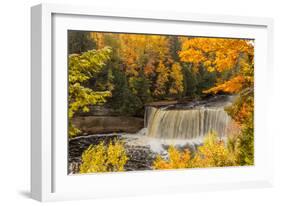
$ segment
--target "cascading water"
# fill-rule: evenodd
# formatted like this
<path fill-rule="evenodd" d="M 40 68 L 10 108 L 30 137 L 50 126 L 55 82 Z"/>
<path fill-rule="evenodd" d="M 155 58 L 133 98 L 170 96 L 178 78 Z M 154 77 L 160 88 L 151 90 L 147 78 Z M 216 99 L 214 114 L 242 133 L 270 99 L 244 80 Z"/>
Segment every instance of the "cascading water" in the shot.
<path fill-rule="evenodd" d="M 224 140 L 232 133 L 231 128 L 232 118 L 224 111 L 225 107 L 231 105 L 234 99 L 234 96 L 217 96 L 207 100 L 195 101 L 197 100 L 184 104 L 178 104 L 162 106 L 146 106 L 144 118 L 144 128 L 140 130 L 137 134 L 123 134 L 122 136 L 127 138 L 130 140 L 130 144 L 139 146 L 148 145 L 153 152 L 160 153 L 167 153 L 166 149 L 168 145 L 174 145 L 181 148 L 187 147 L 191 151 L 195 150 L 195 146 L 202 144 L 204 138 L 209 132 L 213 131 L 217 133 L 218 137 Z"/>
<path fill-rule="evenodd" d="M 149 137 L 167 139 L 192 139 L 202 137 L 211 131 L 215 131 L 219 137 L 225 137 L 227 134 L 227 128 L 231 120 L 231 119 L 224 110 L 225 109 L 220 107 L 216 108 L 199 108 L 184 110 L 172 110 L 160 108 L 151 107 L 147 107 L 146 115 L 146 119 L 145 123 L 147 128 L 147 136 Z"/>

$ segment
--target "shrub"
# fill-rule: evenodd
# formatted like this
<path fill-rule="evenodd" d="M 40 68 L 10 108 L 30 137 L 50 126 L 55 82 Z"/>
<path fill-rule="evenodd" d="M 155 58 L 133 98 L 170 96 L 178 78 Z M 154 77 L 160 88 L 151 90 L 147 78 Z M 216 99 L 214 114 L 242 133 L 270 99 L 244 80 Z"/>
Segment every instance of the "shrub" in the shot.
<path fill-rule="evenodd" d="M 240 165 L 254 165 L 254 136 L 253 121 L 253 117 L 251 117 L 247 125 L 246 123 L 242 129 L 242 134 L 238 136 L 237 141 L 237 148 L 238 146 L 237 152 L 238 150 L 237 161 L 238 161 Z"/>
<path fill-rule="evenodd" d="M 237 161 L 239 165 L 254 165 L 254 90 L 252 89 L 245 89 L 245 90 L 241 92 L 239 96 L 230 108 L 227 108 L 227 111 L 230 116 L 235 120 L 235 122 L 239 124 L 241 129 L 241 133 L 237 136 L 235 145 L 236 149 Z"/>
<path fill-rule="evenodd" d="M 229 150 L 228 149 L 224 141 L 218 138 L 216 134 L 211 132 L 205 137 L 203 145 L 198 147 L 198 149 L 192 160 L 192 167 L 214 167 L 231 166 L 235 165 L 235 156 L 233 151 L 233 153 Z"/>
<path fill-rule="evenodd" d="M 124 166 L 128 160 L 128 158 L 125 150 L 124 145 L 121 141 L 116 140 L 114 141 L 110 141 L 110 143 L 106 146 L 104 142 L 103 141 L 96 145 L 95 146 L 91 145 L 83 152 L 82 157 L 82 163 L 80 167 L 80 173 L 106 172 L 109 172 L 124 171 Z"/>
<path fill-rule="evenodd" d="M 174 146 L 170 146 L 168 149 L 169 158 L 167 160 L 163 158 L 159 155 L 157 156 L 155 161 L 153 163 L 153 168 L 156 169 L 173 169 L 186 168 L 190 167 L 190 158 L 191 158 L 189 150 L 186 150 L 183 152 L 178 151 Z"/>
<path fill-rule="evenodd" d="M 152 166 L 156 169 L 166 169 L 189 168 L 198 168 L 213 167 L 232 166 L 236 165 L 236 155 L 234 151 L 229 150 L 227 146 L 224 141 L 219 139 L 216 134 L 211 132 L 205 137 L 203 145 L 198 147 L 196 152 L 192 156 L 187 148 L 184 152 L 178 151 L 174 146 L 170 146 L 168 150 L 168 158 L 166 159 L 158 155 L 154 162 Z"/>

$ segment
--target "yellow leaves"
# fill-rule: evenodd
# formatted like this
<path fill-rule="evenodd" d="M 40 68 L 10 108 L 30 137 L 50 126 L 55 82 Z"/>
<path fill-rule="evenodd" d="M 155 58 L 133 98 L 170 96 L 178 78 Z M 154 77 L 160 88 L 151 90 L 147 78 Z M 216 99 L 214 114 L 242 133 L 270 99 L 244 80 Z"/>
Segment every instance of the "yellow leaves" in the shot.
<path fill-rule="evenodd" d="M 86 106 L 85 105 L 82 109 L 83 112 L 89 112 L 90 111 L 88 107 Z"/>
<path fill-rule="evenodd" d="M 253 108 L 252 105 L 250 105 L 246 103 L 242 103 L 242 105 L 238 114 L 237 114 L 238 116 L 236 117 L 240 120 L 243 120 L 248 119 L 253 112 Z"/>
<path fill-rule="evenodd" d="M 234 165 L 233 158 L 232 160 L 232 155 L 227 149 L 224 142 L 222 140 L 218 139 L 215 133 L 210 133 L 205 137 L 204 144 L 198 148 L 198 150 L 193 160 L 193 167 L 214 167 L 229 166 Z"/>
<path fill-rule="evenodd" d="M 249 40 L 232 39 L 220 38 L 195 38 L 183 38 L 182 42 L 182 51 L 179 52 L 179 56 L 181 61 L 193 63 L 196 67 L 197 65 L 202 64 L 210 71 L 217 71 L 222 72 L 222 71 L 231 69 L 238 63 L 239 57 L 241 53 L 246 53 L 253 56 L 253 46 Z"/>
<path fill-rule="evenodd" d="M 180 94 L 182 93 L 184 89 L 183 84 L 183 76 L 182 69 L 181 65 L 177 62 L 174 63 L 171 67 L 171 68 L 166 67 L 162 61 L 161 60 L 156 70 L 157 74 L 156 87 L 154 91 L 154 96 L 159 96 L 167 94 L 168 90 L 170 94 L 175 95 Z M 170 79 L 171 84 L 169 88 L 166 87 L 168 87 L 167 83 L 169 82 Z"/>
<path fill-rule="evenodd" d="M 208 90 L 202 92 L 207 93 L 211 93 L 215 94 L 219 92 L 224 92 L 234 94 L 232 93 L 237 93 L 241 91 L 243 87 L 244 81 L 245 83 L 245 78 L 243 76 L 239 75 L 231 79 L 230 80 L 216 86 Z"/>
<path fill-rule="evenodd" d="M 180 57 L 182 61 L 187 62 L 191 62 L 195 64 L 196 65 L 197 65 L 201 62 L 206 60 L 206 59 L 201 51 L 197 49 L 191 48 L 188 49 L 188 50 L 181 52 L 180 51 L 179 57 Z"/>
<path fill-rule="evenodd" d="M 214 72 L 215 70 L 215 69 L 212 64 L 212 61 L 208 60 L 207 60 L 203 62 L 205 69 L 206 67 L 209 72 Z"/>
<path fill-rule="evenodd" d="M 96 92 L 88 88 L 86 88 L 82 86 L 74 88 L 73 87 L 71 84 L 69 87 L 69 95 L 70 93 L 69 100 L 69 106 L 68 115 L 70 119 L 74 116 L 75 112 L 79 110 L 80 109 L 82 109 L 83 112 L 88 112 L 89 110 L 87 106 L 89 105 L 93 105 L 102 104 L 106 102 L 106 98 L 111 96 L 111 93 L 107 91 L 105 92 Z"/>
<path fill-rule="evenodd" d="M 253 88 L 254 84 L 254 65 L 253 61 L 254 49 L 253 42 L 250 40 L 235 39 L 217 38 L 197 38 L 182 38 L 182 51 L 179 52 L 179 54 L 181 61 L 193 63 L 196 69 L 197 67 L 202 66 L 210 72 L 216 72 L 221 74 L 223 78 L 217 80 L 217 84 L 212 88 L 203 91 L 203 93 L 211 93 L 216 94 L 220 92 L 235 94 L 239 93 L 248 88 Z M 227 80 L 223 76 L 225 75 L 227 78 Z M 228 78 L 227 75 L 231 75 Z"/>
<path fill-rule="evenodd" d="M 108 166 L 108 170 L 111 171 L 124 171 L 124 166 L 126 163 L 128 159 L 123 143 L 122 143 L 119 141 L 115 141 L 114 143 L 112 142 L 109 143 L 107 150 L 107 158 L 108 158 L 106 163 Z"/>
<path fill-rule="evenodd" d="M 107 168 L 105 164 L 106 158 L 105 160 L 106 153 L 106 149 L 103 142 L 101 142 L 101 143 L 95 146 L 95 148 L 92 144 L 88 149 L 83 152 L 82 157 L 82 163 L 80 167 L 80 173 L 102 172 L 106 172 Z"/>
<path fill-rule="evenodd" d="M 80 133 L 82 132 L 77 128 L 75 127 L 70 123 L 69 123 L 68 130 L 69 136 L 72 137 Z"/>
<path fill-rule="evenodd" d="M 123 171 L 124 171 L 124 166 L 128 160 L 128 158 L 125 150 L 124 145 L 121 141 L 116 140 L 113 142 L 111 141 L 108 146 L 105 146 L 104 142 L 101 142 L 97 145 L 93 146 L 93 145 L 89 146 L 89 148 L 84 151 L 82 155 L 82 163 L 80 167 L 80 173 L 106 172 Z"/>
<path fill-rule="evenodd" d="M 170 147 L 168 151 L 170 155 L 170 160 L 173 166 L 173 168 L 184 168 L 189 167 L 189 165 L 188 163 L 190 159 L 191 159 L 189 150 L 186 150 L 183 152 L 182 153 L 178 151 L 173 147 Z"/>
<path fill-rule="evenodd" d="M 157 96 L 165 95 L 166 93 L 166 85 L 169 79 L 168 80 L 169 75 L 169 71 L 167 67 L 166 67 L 162 61 L 160 61 L 160 62 L 157 68 L 156 67 L 157 76 L 156 85 L 156 89 L 154 91 L 154 95 Z"/>
<path fill-rule="evenodd" d="M 229 151 L 224 142 L 217 137 L 215 133 L 210 133 L 205 137 L 203 145 L 198 147 L 197 150 L 192 157 L 188 149 L 182 152 L 181 152 L 171 145 L 168 150 L 168 158 L 166 159 L 160 156 L 157 157 L 152 166 L 156 169 L 167 169 L 190 168 L 198 168 L 213 167 L 232 166 L 236 165 L 236 151 Z"/>
<path fill-rule="evenodd" d="M 88 106 L 91 105 L 101 104 L 105 102 L 107 97 L 111 96 L 111 93 L 108 91 L 104 91 L 98 92 L 84 86 L 84 83 L 88 81 L 90 78 L 94 77 L 101 72 L 106 62 L 109 60 L 111 52 L 111 48 L 107 47 L 100 50 L 90 50 L 79 55 L 70 55 L 69 58 L 68 72 L 69 72 L 68 78 L 69 82 L 68 91 L 69 96 L 68 99 L 68 115 L 70 122 L 74 115 L 78 110 L 82 109 L 83 112 L 88 112 L 89 110 Z M 69 134 L 70 137 L 77 135 L 79 130 L 74 128 L 70 127 Z"/>
<path fill-rule="evenodd" d="M 126 74 L 130 75 L 137 76 L 138 67 L 137 62 L 139 61 L 139 57 L 144 53 L 145 41 L 145 37 L 142 35 L 137 36 L 139 35 L 120 34 L 119 36 L 121 49 L 120 47 L 120 56 L 125 66 L 125 70 Z"/>
<path fill-rule="evenodd" d="M 168 162 L 159 155 L 158 155 L 153 163 L 153 168 L 156 169 L 172 169 L 169 163 L 170 162 Z"/>
<path fill-rule="evenodd" d="M 227 81 L 223 82 L 224 83 L 219 83 L 214 87 L 205 91 L 202 92 L 207 93 L 211 93 L 215 94 L 219 92 L 223 92 L 232 94 L 239 93 L 244 89 L 249 88 L 253 88 L 254 84 L 254 64 L 253 62 L 249 62 L 249 60 L 243 59 L 241 59 L 240 64 L 240 70 L 239 74 L 238 74 Z"/>
<path fill-rule="evenodd" d="M 175 169 L 184 168 L 188 168 L 190 163 L 189 162 L 191 158 L 189 150 L 185 150 L 184 152 L 179 152 L 174 146 L 170 146 L 168 150 L 169 158 L 168 160 L 163 159 L 160 155 L 156 157 L 156 159 L 153 164 L 153 168 L 158 169 Z"/>
<path fill-rule="evenodd" d="M 144 74 L 144 78 L 148 79 L 151 83 L 154 97 L 159 98 L 163 98 L 163 96 L 169 94 L 176 95 L 182 93 L 184 89 L 183 84 L 183 75 L 180 67 L 180 63 L 175 64 L 178 66 L 173 65 L 175 60 L 172 56 L 173 55 L 177 56 L 175 52 L 179 50 L 180 44 L 176 49 L 171 41 L 171 36 L 157 35 L 128 34 L 100 33 L 93 33 L 93 38 L 97 41 L 97 45 L 106 45 L 106 40 L 109 36 L 115 40 L 118 44 L 113 45 L 113 56 L 117 57 L 119 66 L 120 64 L 120 71 L 124 72 L 127 78 L 128 79 L 135 78 L 139 78 L 141 74 Z M 130 84 L 130 89 L 132 88 Z"/>
<path fill-rule="evenodd" d="M 254 165 L 254 92 L 253 88 L 247 88 L 240 93 L 235 100 L 231 107 L 227 108 L 226 110 L 237 124 L 238 124 L 241 129 L 241 133 L 236 136 L 236 145 L 235 145 L 237 152 L 236 158 L 239 165 Z"/>
<path fill-rule="evenodd" d="M 164 36 L 154 35 L 150 35 L 128 34 L 119 34 L 118 36 L 120 40 L 120 56 L 125 66 L 125 71 L 128 76 L 137 76 L 140 70 L 144 66 L 144 70 L 146 75 L 152 74 L 156 68 L 152 65 L 161 61 L 168 61 L 169 57 L 168 38 Z M 144 57 L 147 58 L 146 62 L 144 61 Z M 142 65 L 145 63 L 146 65 Z"/>
<path fill-rule="evenodd" d="M 110 59 L 110 55 L 112 51 L 110 47 L 104 47 L 103 49 L 99 50 L 90 50 L 79 55 L 75 54 L 69 55 L 69 61 L 68 66 L 69 76 L 68 76 L 70 84 L 81 83 L 86 81 L 91 77 L 93 77 L 102 70 L 105 65 L 106 62 Z"/>
<path fill-rule="evenodd" d="M 182 93 L 184 89 L 183 86 L 183 76 L 182 69 L 179 63 L 177 62 L 173 64 L 171 70 L 170 77 L 172 81 L 172 83 L 169 89 L 169 93 L 172 94 L 178 94 Z"/>
<path fill-rule="evenodd" d="M 254 106 L 254 102 L 253 91 L 251 90 L 246 90 L 245 92 L 241 93 L 239 99 L 238 97 L 234 103 L 233 103 L 232 107 L 228 108 L 227 107 L 227 111 L 235 121 L 235 122 L 244 127 L 250 127 L 250 125 L 253 125 L 253 120 Z"/>
<path fill-rule="evenodd" d="M 144 73 L 147 77 L 148 76 L 154 73 L 155 69 L 154 63 L 156 62 L 152 59 L 150 59 L 147 63 L 144 68 Z"/>

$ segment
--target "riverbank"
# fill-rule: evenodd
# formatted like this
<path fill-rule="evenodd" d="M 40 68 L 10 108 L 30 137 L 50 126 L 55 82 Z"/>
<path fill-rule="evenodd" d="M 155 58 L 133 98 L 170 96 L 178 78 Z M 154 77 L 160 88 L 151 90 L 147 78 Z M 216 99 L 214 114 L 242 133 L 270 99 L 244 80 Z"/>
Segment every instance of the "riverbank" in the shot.
<path fill-rule="evenodd" d="M 124 167 L 125 171 L 135 171 L 152 170 L 152 164 L 156 157 L 157 153 L 153 152 L 148 145 L 140 145 L 130 144 L 128 143 L 134 139 L 129 139 L 125 138 L 118 134 L 113 134 L 109 135 L 97 135 L 83 136 L 72 139 L 69 139 L 68 146 L 68 174 L 75 174 L 79 173 L 79 168 L 81 164 L 81 157 L 83 152 L 91 145 L 97 145 L 101 142 L 104 142 L 105 145 L 108 145 L 110 141 L 118 140 L 124 142 L 125 149 L 128 157 L 128 161 Z"/>
<path fill-rule="evenodd" d="M 128 160 L 124 167 L 125 171 L 151 170 L 157 155 L 161 155 L 165 159 L 167 156 L 169 146 L 173 146 L 180 151 L 187 149 L 192 153 L 196 152 L 198 146 L 202 145 L 204 137 L 211 132 L 215 132 L 219 140 L 224 140 L 233 132 L 232 121 L 224 109 L 228 105 L 232 103 L 234 97 L 230 96 L 220 95 L 204 100 L 195 100 L 185 104 L 176 103 L 167 105 L 157 106 L 147 106 L 145 112 L 145 118 L 117 116 L 84 116 L 74 118 L 74 125 L 82 131 L 82 136 L 69 139 L 68 148 L 69 152 L 68 161 L 70 174 L 75 174 L 79 173 L 79 168 L 81 164 L 81 157 L 83 152 L 91 145 L 96 146 L 103 142 L 105 146 L 109 145 L 110 141 L 117 140 L 123 142 Z"/>

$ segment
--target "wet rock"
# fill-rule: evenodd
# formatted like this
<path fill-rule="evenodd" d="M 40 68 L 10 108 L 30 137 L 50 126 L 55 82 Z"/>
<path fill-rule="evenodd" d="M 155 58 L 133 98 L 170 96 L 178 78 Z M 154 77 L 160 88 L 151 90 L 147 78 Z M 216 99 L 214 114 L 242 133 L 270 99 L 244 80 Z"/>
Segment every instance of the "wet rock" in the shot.
<path fill-rule="evenodd" d="M 97 135 L 83 136 L 72 139 L 69 140 L 68 147 L 68 169 L 69 174 L 75 174 L 79 172 L 79 168 L 81 164 L 81 158 L 82 154 L 91 144 L 96 145 L 102 141 L 106 144 L 110 144 L 108 143 L 116 138 L 125 141 L 125 148 L 129 159 L 125 166 L 125 171 L 149 170 L 153 169 L 152 168 L 152 164 L 156 156 L 156 154 L 151 151 L 149 146 L 142 146 L 127 144 L 127 139 L 123 138 L 117 134 L 110 135 L 103 135 L 105 136 Z"/>
<path fill-rule="evenodd" d="M 151 170 L 153 161 L 155 160 L 156 154 L 152 152 L 148 146 L 138 146 L 126 145 L 126 149 L 129 160 L 125 166 L 125 170 L 128 171 L 148 170 Z"/>

